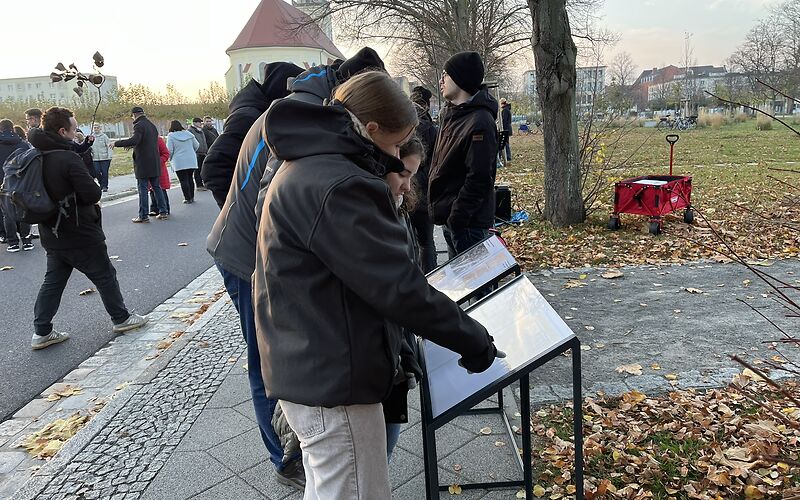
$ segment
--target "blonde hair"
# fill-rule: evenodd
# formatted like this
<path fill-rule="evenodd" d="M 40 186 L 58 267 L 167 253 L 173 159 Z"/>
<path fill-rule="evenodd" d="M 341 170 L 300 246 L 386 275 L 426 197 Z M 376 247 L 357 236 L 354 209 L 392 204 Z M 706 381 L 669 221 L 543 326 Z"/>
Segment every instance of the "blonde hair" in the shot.
<path fill-rule="evenodd" d="M 417 112 L 412 102 L 394 81 L 385 73 L 377 71 L 368 71 L 354 76 L 336 88 L 333 93 L 333 97 L 364 124 L 375 122 L 382 128 L 391 133 L 399 132 L 411 127 L 416 127 L 418 120 Z"/>

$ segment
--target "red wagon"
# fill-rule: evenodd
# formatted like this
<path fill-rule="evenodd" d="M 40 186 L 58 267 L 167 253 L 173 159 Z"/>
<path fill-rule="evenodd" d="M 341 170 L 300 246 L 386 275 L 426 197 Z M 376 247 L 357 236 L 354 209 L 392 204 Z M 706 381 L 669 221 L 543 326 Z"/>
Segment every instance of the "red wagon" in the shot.
<path fill-rule="evenodd" d="M 615 184 L 614 208 L 609 220 L 608 228 L 615 231 L 621 227 L 620 214 L 624 213 L 650 216 L 649 233 L 656 235 L 660 234 L 662 227 L 662 216 L 684 208 L 684 222 L 691 224 L 694 218 L 694 214 L 691 205 L 692 176 L 676 176 L 672 174 L 674 144 L 680 139 L 677 134 L 666 135 L 666 139 L 670 146 L 670 175 L 654 175 L 631 178 L 620 181 Z"/>

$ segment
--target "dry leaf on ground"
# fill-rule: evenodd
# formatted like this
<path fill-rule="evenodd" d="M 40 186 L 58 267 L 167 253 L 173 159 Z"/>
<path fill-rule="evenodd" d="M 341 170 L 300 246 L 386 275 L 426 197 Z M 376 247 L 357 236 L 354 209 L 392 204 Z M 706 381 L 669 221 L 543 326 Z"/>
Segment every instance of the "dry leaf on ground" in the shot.
<path fill-rule="evenodd" d="M 643 369 L 642 365 L 638 363 L 633 363 L 635 364 L 630 364 L 618 366 L 615 370 L 619 373 L 626 373 L 632 375 L 642 375 L 642 369 Z"/>
<path fill-rule="evenodd" d="M 621 271 L 614 269 L 616 270 L 609 270 L 601 274 L 601 277 L 607 279 L 614 279 L 619 278 L 624 276 L 624 275 Z"/>
<path fill-rule="evenodd" d="M 80 291 L 79 294 L 80 296 L 84 296 L 96 292 L 96 289 L 92 288 L 91 288 Z"/>
<path fill-rule="evenodd" d="M 38 459 L 48 459 L 53 457 L 69 439 L 75 435 L 89 421 L 89 416 L 82 416 L 78 412 L 66 419 L 59 419 L 45 426 L 44 428 L 25 437 L 17 447 L 25 448 L 31 455 Z"/>

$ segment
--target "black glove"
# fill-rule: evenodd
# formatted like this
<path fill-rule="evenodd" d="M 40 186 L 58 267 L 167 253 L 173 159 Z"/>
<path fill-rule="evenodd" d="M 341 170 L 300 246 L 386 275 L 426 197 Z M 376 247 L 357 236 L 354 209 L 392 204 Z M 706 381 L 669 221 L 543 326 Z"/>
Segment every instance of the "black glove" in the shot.
<path fill-rule="evenodd" d="M 88 144 L 93 144 L 94 140 L 95 142 L 95 137 L 91 135 L 86 138 Z"/>
<path fill-rule="evenodd" d="M 481 355 L 468 357 L 462 356 L 457 363 L 471 373 L 479 373 L 488 369 L 493 363 L 496 358 L 504 358 L 507 356 L 504 352 L 497 349 L 493 342 L 493 338 L 489 335 L 490 343 L 487 349 Z"/>

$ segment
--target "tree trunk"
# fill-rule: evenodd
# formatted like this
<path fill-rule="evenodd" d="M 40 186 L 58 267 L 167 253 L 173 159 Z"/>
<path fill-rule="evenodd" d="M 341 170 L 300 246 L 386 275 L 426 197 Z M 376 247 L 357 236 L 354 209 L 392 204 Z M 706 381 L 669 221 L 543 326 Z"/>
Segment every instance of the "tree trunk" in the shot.
<path fill-rule="evenodd" d="M 575 96 L 576 74 L 576 47 L 572 39 L 565 0 L 528 0 L 533 22 L 532 42 L 535 61 L 537 87 L 542 113 L 545 161 L 544 174 L 544 192 L 545 196 L 544 217 L 555 226 L 565 226 L 585 221 L 586 216 L 581 189 L 581 175 L 579 162 Z"/>

